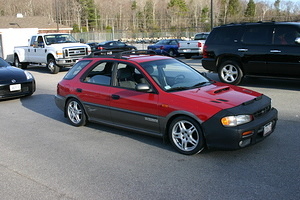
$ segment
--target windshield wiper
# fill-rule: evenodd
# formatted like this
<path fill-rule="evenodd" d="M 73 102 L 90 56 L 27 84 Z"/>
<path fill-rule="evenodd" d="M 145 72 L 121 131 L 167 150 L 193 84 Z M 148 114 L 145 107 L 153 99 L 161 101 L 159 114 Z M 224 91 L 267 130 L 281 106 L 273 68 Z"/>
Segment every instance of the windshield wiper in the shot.
<path fill-rule="evenodd" d="M 194 85 L 193 88 L 195 88 L 205 85 L 209 83 L 212 83 L 214 81 L 203 81 L 205 82 L 201 82 Z"/>

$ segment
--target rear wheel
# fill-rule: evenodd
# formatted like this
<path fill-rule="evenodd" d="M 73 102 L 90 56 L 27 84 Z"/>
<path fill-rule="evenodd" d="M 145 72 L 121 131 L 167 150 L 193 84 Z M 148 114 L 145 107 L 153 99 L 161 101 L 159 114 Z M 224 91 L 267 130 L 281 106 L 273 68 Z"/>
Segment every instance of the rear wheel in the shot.
<path fill-rule="evenodd" d="M 77 126 L 82 126 L 86 124 L 86 115 L 84 109 L 82 105 L 78 100 L 74 99 L 71 99 L 67 102 L 66 107 L 66 112 L 67 116 L 70 121 L 72 125 Z"/>
<path fill-rule="evenodd" d="M 170 57 L 175 57 L 176 55 L 175 51 L 172 49 L 170 49 L 168 53 Z"/>
<path fill-rule="evenodd" d="M 21 63 L 19 60 L 18 56 L 16 55 L 14 58 L 14 63 L 15 67 L 23 69 L 27 69 L 28 64 L 26 63 Z"/>
<path fill-rule="evenodd" d="M 200 152 L 204 149 L 204 138 L 200 126 L 196 121 L 191 118 L 184 116 L 183 116 L 175 118 L 170 125 L 169 130 L 169 138 L 172 144 L 175 148 L 178 151 L 183 154 L 190 155 L 196 154 Z"/>
<path fill-rule="evenodd" d="M 232 61 L 230 60 L 222 63 L 218 71 L 218 73 L 219 77 L 222 82 L 230 84 L 234 84 L 235 85 L 240 83 L 243 77 L 243 73 L 241 69 L 240 64 L 239 65 L 236 61 Z"/>
<path fill-rule="evenodd" d="M 60 70 L 60 68 L 56 63 L 55 59 L 52 57 L 50 58 L 49 58 L 47 62 L 47 66 L 51 73 L 53 74 L 57 74 Z"/>

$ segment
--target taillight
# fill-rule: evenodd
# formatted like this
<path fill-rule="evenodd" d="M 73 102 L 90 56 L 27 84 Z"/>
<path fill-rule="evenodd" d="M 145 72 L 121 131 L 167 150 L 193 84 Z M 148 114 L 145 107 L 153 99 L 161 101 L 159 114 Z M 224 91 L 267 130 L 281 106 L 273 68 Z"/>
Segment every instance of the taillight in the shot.
<path fill-rule="evenodd" d="M 161 51 L 163 48 L 164 50 L 164 46 L 160 46 Z"/>
<path fill-rule="evenodd" d="M 198 47 L 202 47 L 202 43 L 200 42 L 198 42 Z"/>
<path fill-rule="evenodd" d="M 104 50 L 106 48 L 102 47 L 98 47 L 98 50 Z"/>
<path fill-rule="evenodd" d="M 203 50 L 203 58 L 208 58 L 207 45 L 204 45 Z"/>

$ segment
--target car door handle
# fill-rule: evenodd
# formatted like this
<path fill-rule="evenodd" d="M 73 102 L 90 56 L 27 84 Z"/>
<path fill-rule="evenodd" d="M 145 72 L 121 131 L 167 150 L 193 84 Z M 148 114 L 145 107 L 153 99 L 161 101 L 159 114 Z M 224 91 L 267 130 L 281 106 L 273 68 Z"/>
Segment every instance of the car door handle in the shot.
<path fill-rule="evenodd" d="M 112 98 L 113 99 L 117 100 L 120 99 L 120 96 L 118 95 L 113 95 L 111 96 Z"/>
<path fill-rule="evenodd" d="M 271 53 L 281 53 L 281 51 L 279 50 L 270 50 Z"/>
<path fill-rule="evenodd" d="M 249 50 L 247 49 L 238 49 L 239 52 L 247 52 Z"/>

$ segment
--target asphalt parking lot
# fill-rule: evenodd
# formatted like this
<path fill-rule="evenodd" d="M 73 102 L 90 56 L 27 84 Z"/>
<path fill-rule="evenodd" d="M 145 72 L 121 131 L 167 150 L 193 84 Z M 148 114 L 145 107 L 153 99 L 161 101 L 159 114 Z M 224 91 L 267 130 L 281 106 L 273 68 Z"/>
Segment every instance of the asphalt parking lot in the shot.
<path fill-rule="evenodd" d="M 30 97 L 1 101 L 0 130 L 0 195 L 2 199 L 34 200 L 45 199 L 113 200 L 118 199 L 126 200 L 139 199 L 147 200 L 160 199 L 182 199 L 197 200 L 201 199 L 222 200 L 260 199 L 269 200 L 279 199 L 292 200 L 300 200 L 300 144 L 300 81 L 264 79 L 245 79 L 241 86 L 261 92 L 272 98 L 273 106 L 279 110 L 279 118 L 276 130 L 272 135 L 256 145 L 236 151 L 206 150 L 197 155 L 187 156 L 177 153 L 170 144 L 165 144 L 161 139 L 91 123 L 83 127 L 72 127 L 55 104 L 56 84 L 65 75 L 66 71 L 51 75 L 48 70 L 42 67 L 31 66 L 27 69 L 35 76 L 37 84 L 37 91 Z M 182 59 L 200 71 L 205 71 L 201 66 L 200 59 L 196 57 L 191 59 Z M 218 80 L 217 75 L 209 72 L 208 77 Z"/>

